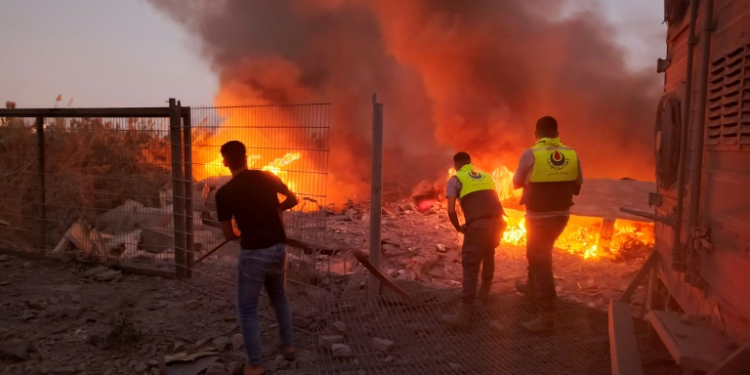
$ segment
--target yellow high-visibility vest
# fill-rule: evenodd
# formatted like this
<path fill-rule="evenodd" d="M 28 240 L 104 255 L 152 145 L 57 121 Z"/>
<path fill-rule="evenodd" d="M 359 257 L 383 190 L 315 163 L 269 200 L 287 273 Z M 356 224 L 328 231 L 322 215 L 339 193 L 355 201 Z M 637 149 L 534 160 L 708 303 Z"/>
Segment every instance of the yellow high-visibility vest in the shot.
<path fill-rule="evenodd" d="M 456 172 L 456 176 L 461 183 L 462 187 L 460 193 L 460 198 L 462 198 L 468 194 L 479 191 L 488 190 L 496 191 L 495 183 L 491 176 L 485 172 L 477 171 L 472 164 L 467 164 L 462 167 Z"/>
<path fill-rule="evenodd" d="M 579 171 L 577 154 L 573 149 L 562 144 L 558 138 L 542 138 L 531 148 L 535 159 L 533 169 L 529 178 L 529 182 L 534 183 L 577 181 Z"/>

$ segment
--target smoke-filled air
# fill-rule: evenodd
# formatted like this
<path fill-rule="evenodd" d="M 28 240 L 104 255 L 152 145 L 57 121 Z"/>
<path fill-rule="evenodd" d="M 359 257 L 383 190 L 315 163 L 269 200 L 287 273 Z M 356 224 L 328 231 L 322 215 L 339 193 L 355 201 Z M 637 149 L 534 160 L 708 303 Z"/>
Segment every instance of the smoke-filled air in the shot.
<path fill-rule="evenodd" d="M 661 82 L 652 70 L 637 72 L 627 69 L 624 50 L 615 44 L 613 30 L 595 9 L 562 15 L 570 4 L 556 0 L 469 0 L 285 0 L 263 1 L 228 0 L 216 1 L 149 0 L 153 5 L 184 26 L 194 38 L 200 52 L 220 79 L 220 87 L 214 105 L 332 102 L 328 195 L 334 199 L 369 196 L 371 119 L 371 95 L 376 92 L 385 109 L 385 145 L 384 176 L 385 192 L 407 192 L 421 181 L 445 181 L 454 151 L 468 151 L 479 167 L 489 171 L 503 166 L 515 169 L 520 152 L 534 143 L 533 130 L 536 119 L 549 114 L 559 120 L 562 141 L 578 150 L 587 177 L 653 179 L 652 128 Z"/>

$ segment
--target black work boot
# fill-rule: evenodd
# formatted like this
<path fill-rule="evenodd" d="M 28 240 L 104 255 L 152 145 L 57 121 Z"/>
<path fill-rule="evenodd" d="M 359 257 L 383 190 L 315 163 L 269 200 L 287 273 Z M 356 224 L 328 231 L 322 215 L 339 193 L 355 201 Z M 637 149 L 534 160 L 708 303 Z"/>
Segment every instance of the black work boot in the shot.
<path fill-rule="evenodd" d="M 472 321 L 473 306 L 462 302 L 456 314 L 448 314 L 440 316 L 440 321 L 443 323 L 456 328 L 467 328 L 471 325 Z"/>
<path fill-rule="evenodd" d="M 491 283 L 482 283 L 478 291 L 477 295 L 477 299 L 481 302 L 483 306 L 487 306 L 489 304 L 491 285 Z"/>
<path fill-rule="evenodd" d="M 533 300 L 535 297 L 535 287 L 533 279 L 527 279 L 527 281 L 525 282 L 518 280 L 515 281 L 515 286 L 516 290 Z"/>

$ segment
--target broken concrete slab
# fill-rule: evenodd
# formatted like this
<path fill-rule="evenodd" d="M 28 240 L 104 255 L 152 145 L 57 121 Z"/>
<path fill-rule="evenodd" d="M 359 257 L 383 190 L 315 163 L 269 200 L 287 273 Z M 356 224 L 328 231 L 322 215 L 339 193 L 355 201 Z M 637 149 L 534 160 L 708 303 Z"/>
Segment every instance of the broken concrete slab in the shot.
<path fill-rule="evenodd" d="M 343 342 L 344 338 L 344 336 L 338 335 L 325 335 L 319 337 L 319 345 L 324 348 L 327 349 L 331 350 L 333 345 L 339 343 Z"/>
<path fill-rule="evenodd" d="M 197 375 L 209 368 L 212 364 L 216 362 L 219 358 L 218 356 L 205 356 L 207 357 L 202 357 L 190 362 L 180 363 L 176 363 L 168 366 L 167 371 L 167 375 Z"/>
<path fill-rule="evenodd" d="M 170 249 L 174 248 L 174 239 L 171 233 L 165 230 L 151 227 L 151 228 L 143 229 L 141 235 L 141 248 L 147 252 L 156 253 L 163 253 Z"/>
<path fill-rule="evenodd" d="M 221 336 L 216 338 L 212 341 L 212 345 L 217 351 L 222 352 L 226 350 L 229 347 L 230 343 L 230 339 L 224 336 Z"/>
<path fill-rule="evenodd" d="M 383 353 L 388 353 L 392 350 L 396 343 L 391 340 L 378 338 L 376 336 L 372 341 L 373 348 Z"/>
<path fill-rule="evenodd" d="M 97 275 L 105 272 L 109 270 L 109 268 L 104 266 L 98 266 L 85 271 L 82 275 L 83 277 L 88 278 L 93 277 Z"/>
<path fill-rule="evenodd" d="M 336 343 L 331 346 L 331 350 L 333 358 L 343 358 L 350 357 L 353 355 L 353 351 L 349 345 Z"/>

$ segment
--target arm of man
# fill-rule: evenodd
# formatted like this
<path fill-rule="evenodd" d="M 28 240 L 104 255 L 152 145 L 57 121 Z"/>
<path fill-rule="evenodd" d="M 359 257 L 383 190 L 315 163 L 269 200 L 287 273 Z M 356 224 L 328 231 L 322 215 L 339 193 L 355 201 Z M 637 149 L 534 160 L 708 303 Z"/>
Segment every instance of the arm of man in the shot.
<path fill-rule="evenodd" d="M 216 195 L 217 216 L 221 224 L 222 231 L 225 239 L 230 240 L 240 239 L 241 233 L 237 230 L 233 224 L 233 220 L 231 210 L 231 204 L 227 201 L 228 197 L 219 190 Z"/>
<path fill-rule="evenodd" d="M 582 171 L 580 159 L 578 161 L 578 176 L 573 192 L 574 195 L 579 195 L 581 191 L 581 189 L 583 182 L 583 173 Z"/>
<path fill-rule="evenodd" d="M 446 193 L 447 204 L 448 212 L 448 216 L 451 223 L 457 231 L 461 233 L 465 233 L 465 229 L 461 226 L 459 222 L 458 217 L 456 210 L 456 201 L 461 189 L 460 182 L 457 177 L 453 176 L 449 180 L 447 184 Z"/>
<path fill-rule="evenodd" d="M 269 177 L 273 180 L 274 184 L 275 184 L 277 193 L 285 196 L 284 201 L 280 203 L 280 210 L 285 211 L 290 209 L 294 207 L 298 204 L 298 200 L 295 194 L 289 190 L 288 186 L 281 181 L 282 180 L 272 173 L 268 173 Z"/>
<path fill-rule="evenodd" d="M 527 148 L 522 154 L 519 161 L 518 166 L 514 174 L 513 181 L 513 188 L 516 189 L 523 188 L 530 172 L 533 167 L 534 162 L 534 158 L 533 151 Z"/>

